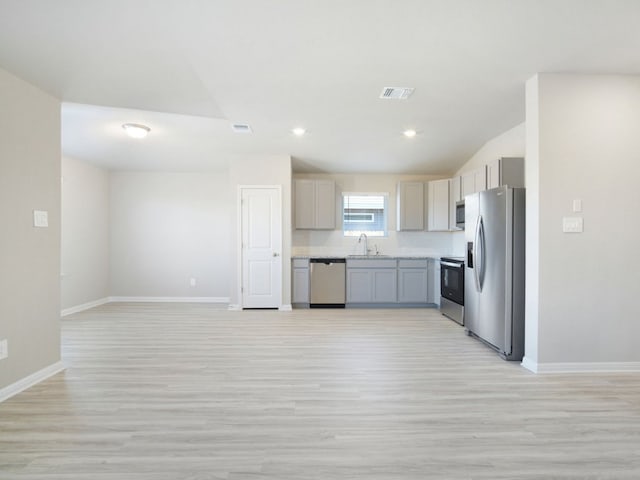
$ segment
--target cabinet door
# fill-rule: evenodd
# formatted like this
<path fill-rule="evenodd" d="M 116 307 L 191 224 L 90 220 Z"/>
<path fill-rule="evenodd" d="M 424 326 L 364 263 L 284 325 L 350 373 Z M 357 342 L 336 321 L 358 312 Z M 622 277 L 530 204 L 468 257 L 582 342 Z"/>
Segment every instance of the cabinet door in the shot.
<path fill-rule="evenodd" d="M 461 181 L 462 197 L 488 189 L 487 188 L 487 183 L 486 166 L 481 167 L 464 173 L 461 177 Z"/>
<path fill-rule="evenodd" d="M 428 231 L 447 231 L 449 228 L 449 179 L 433 181 L 428 183 L 428 208 L 429 206 L 428 227 Z"/>
<path fill-rule="evenodd" d="M 501 184 L 501 166 L 502 162 L 501 159 L 497 159 L 487 164 L 487 188 L 490 189 L 499 187 Z"/>
<path fill-rule="evenodd" d="M 398 303 L 426 303 L 428 295 L 428 274 L 426 266 L 425 268 L 400 268 L 398 271 Z"/>
<path fill-rule="evenodd" d="M 335 181 L 320 180 L 316 181 L 315 190 L 315 228 L 320 229 L 335 229 L 336 222 L 335 195 Z"/>
<path fill-rule="evenodd" d="M 424 230 L 424 184 L 421 182 L 400 182 L 397 186 L 397 231 L 417 231 Z"/>
<path fill-rule="evenodd" d="M 309 268 L 293 268 L 293 282 L 292 303 L 309 303 Z"/>
<path fill-rule="evenodd" d="M 347 269 L 347 303 L 370 303 L 372 300 L 372 270 L 368 269 Z"/>
<path fill-rule="evenodd" d="M 427 299 L 428 303 L 440 304 L 440 264 L 439 260 L 430 259 L 428 263 L 428 295 Z"/>
<path fill-rule="evenodd" d="M 507 185 L 511 187 L 524 187 L 524 158 L 517 157 L 511 158 L 500 158 L 488 163 L 486 167 L 487 175 L 487 188 L 489 189 L 498 187 L 503 185 Z"/>
<path fill-rule="evenodd" d="M 465 173 L 461 177 L 461 196 L 463 199 L 468 195 L 475 193 L 475 175 L 473 171 Z"/>
<path fill-rule="evenodd" d="M 372 271 L 373 281 L 373 296 L 372 301 L 375 303 L 393 303 L 397 302 L 397 271 L 394 267 L 393 269 L 377 269 Z"/>
<path fill-rule="evenodd" d="M 459 176 L 451 179 L 449 189 L 450 194 L 449 211 L 449 229 L 452 230 L 462 230 L 456 226 L 456 203 L 461 200 L 461 180 Z"/>
<path fill-rule="evenodd" d="M 315 180 L 299 179 L 294 180 L 294 189 L 295 227 L 297 229 L 310 229 L 315 228 Z"/>
<path fill-rule="evenodd" d="M 473 171 L 474 173 L 474 183 L 475 193 L 486 190 L 487 188 L 487 171 L 485 165 Z"/>

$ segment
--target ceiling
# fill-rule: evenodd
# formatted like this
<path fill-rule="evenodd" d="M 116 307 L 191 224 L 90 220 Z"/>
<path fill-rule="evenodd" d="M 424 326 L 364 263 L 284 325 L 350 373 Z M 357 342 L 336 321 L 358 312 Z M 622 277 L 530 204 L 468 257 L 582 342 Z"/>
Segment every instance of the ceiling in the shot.
<path fill-rule="evenodd" d="M 453 172 L 490 138 L 524 121 L 524 83 L 537 72 L 616 73 L 640 74 L 640 2 L 633 0 L 293 0 L 0 0 L 0 66 L 63 100 L 63 153 L 114 169 L 221 170 L 238 155 L 291 154 L 296 172 L 377 172 L 447 174 Z M 135 141 L 124 136 L 121 125 L 126 122 L 145 123 L 152 128 L 148 138 Z M 407 100 L 379 99 L 383 86 L 414 87 L 416 92 Z M 236 134 L 230 129 L 232 123 L 250 123 L 253 134 Z M 309 132 L 301 139 L 290 134 L 294 126 L 304 126 Z M 415 128 L 419 134 L 410 140 L 401 134 L 406 129 Z"/>

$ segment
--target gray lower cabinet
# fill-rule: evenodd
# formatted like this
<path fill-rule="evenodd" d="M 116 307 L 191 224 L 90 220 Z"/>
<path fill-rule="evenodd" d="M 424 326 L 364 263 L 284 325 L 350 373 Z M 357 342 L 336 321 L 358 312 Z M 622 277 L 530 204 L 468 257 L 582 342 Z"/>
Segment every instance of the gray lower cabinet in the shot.
<path fill-rule="evenodd" d="M 347 304 L 401 304 L 424 305 L 430 303 L 429 298 L 429 259 L 347 259 Z"/>
<path fill-rule="evenodd" d="M 395 303 L 397 300 L 397 261 L 394 259 L 347 259 L 347 303 Z"/>
<path fill-rule="evenodd" d="M 433 304 L 440 305 L 440 264 L 439 260 L 433 259 L 429 259 L 428 264 L 428 276 L 429 280 L 428 285 L 428 293 L 427 302 Z"/>
<path fill-rule="evenodd" d="M 308 305 L 310 301 L 309 290 L 310 281 L 309 280 L 309 259 L 293 259 L 292 264 L 292 304 L 297 305 Z"/>
<path fill-rule="evenodd" d="M 425 259 L 400 259 L 398 262 L 398 303 L 428 303 L 428 261 Z"/>

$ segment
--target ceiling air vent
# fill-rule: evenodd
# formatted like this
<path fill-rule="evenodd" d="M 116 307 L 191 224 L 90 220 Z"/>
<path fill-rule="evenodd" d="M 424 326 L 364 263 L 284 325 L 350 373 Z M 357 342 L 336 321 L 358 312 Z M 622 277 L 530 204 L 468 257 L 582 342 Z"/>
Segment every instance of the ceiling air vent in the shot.
<path fill-rule="evenodd" d="M 249 124 L 232 124 L 232 130 L 236 133 L 252 133 L 252 130 Z"/>
<path fill-rule="evenodd" d="M 392 99 L 403 100 L 408 98 L 413 92 L 415 88 L 399 87 L 384 87 L 382 92 L 379 98 L 386 99 Z"/>

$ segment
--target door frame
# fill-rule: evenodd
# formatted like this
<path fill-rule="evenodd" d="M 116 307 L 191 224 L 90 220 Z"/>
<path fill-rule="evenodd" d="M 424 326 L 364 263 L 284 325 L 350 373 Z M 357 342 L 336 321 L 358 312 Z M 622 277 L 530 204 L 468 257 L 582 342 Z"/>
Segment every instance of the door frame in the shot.
<path fill-rule="evenodd" d="M 241 310 L 244 308 L 244 301 L 242 288 L 244 279 L 243 274 L 244 248 L 242 248 L 243 230 L 243 219 L 242 196 L 243 190 L 247 189 L 268 189 L 277 190 L 280 206 L 279 210 L 281 229 L 279 250 L 280 252 L 280 261 L 282 264 L 284 256 L 283 253 L 283 234 L 282 230 L 283 226 L 282 197 L 282 185 L 243 185 L 238 185 L 237 192 L 237 217 L 236 221 L 237 229 L 237 241 L 236 248 L 238 249 L 237 262 L 237 287 L 238 309 Z M 278 301 L 278 308 L 280 311 L 283 307 L 283 293 L 284 265 L 281 265 L 280 284 L 280 297 Z"/>

